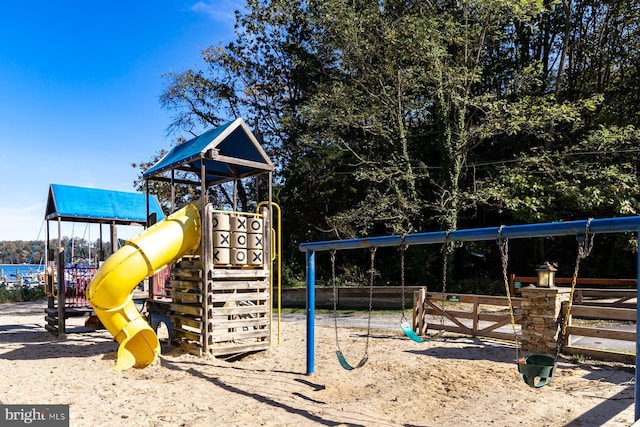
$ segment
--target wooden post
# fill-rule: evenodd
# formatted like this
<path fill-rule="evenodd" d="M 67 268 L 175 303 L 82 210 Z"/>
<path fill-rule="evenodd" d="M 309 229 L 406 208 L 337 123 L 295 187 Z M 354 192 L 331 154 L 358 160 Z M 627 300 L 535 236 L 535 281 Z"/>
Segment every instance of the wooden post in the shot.
<path fill-rule="evenodd" d="M 57 297 L 58 321 L 58 338 L 65 338 L 66 334 L 65 325 L 65 306 L 66 302 L 65 299 L 66 295 L 65 276 L 65 269 L 64 248 L 60 247 L 58 254 L 58 263 L 57 267 L 58 271 L 58 293 Z"/>
<path fill-rule="evenodd" d="M 425 312 L 426 292 L 426 288 L 422 288 L 414 292 L 413 309 L 413 317 L 412 322 L 413 330 L 419 335 L 424 335 L 425 331 Z"/>
<path fill-rule="evenodd" d="M 473 299 L 473 320 L 472 324 L 473 332 L 473 336 L 477 336 L 479 328 L 479 310 L 480 312 L 479 305 L 479 300 L 478 296 L 474 296 Z"/>

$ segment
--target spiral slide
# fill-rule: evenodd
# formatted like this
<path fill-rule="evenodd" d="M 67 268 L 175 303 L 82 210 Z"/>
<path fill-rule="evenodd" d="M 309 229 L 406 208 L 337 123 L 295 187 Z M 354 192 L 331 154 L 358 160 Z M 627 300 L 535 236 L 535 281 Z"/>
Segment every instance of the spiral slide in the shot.
<path fill-rule="evenodd" d="M 160 352 L 160 345 L 156 334 L 136 307 L 131 294 L 136 285 L 145 278 L 153 274 L 187 254 L 192 253 L 200 246 L 201 224 L 198 208 L 191 203 L 137 235 L 107 259 L 97 272 L 87 290 L 87 297 L 98 317 L 119 344 L 116 365 L 116 370 L 125 370 L 132 367 L 143 368 L 152 363 Z"/>

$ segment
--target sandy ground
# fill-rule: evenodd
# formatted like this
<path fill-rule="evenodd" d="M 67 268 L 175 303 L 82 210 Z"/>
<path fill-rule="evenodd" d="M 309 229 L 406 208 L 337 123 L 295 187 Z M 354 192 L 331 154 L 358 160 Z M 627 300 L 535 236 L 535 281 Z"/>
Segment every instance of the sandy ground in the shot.
<path fill-rule="evenodd" d="M 459 338 L 417 343 L 403 337 L 400 330 L 375 329 L 370 339 L 368 364 L 349 372 L 341 368 L 335 356 L 335 332 L 330 322 L 316 327 L 315 375 L 306 375 L 305 323 L 302 316 L 284 316 L 281 328 L 281 344 L 235 361 L 196 358 L 164 342 L 162 356 L 148 368 L 118 372 L 114 370 L 117 345 L 105 330 L 81 334 L 69 334 L 66 340 L 57 340 L 44 330 L 43 303 L 0 304 L 0 402 L 7 404 L 70 404 L 70 426 L 306 426 L 310 425 L 351 426 L 630 426 L 634 417 L 634 366 L 561 360 L 554 384 L 540 389 L 529 389 L 518 377 L 513 347 L 493 341 Z M 363 329 L 340 328 L 341 348 L 354 365 L 362 354 L 366 340 Z"/>

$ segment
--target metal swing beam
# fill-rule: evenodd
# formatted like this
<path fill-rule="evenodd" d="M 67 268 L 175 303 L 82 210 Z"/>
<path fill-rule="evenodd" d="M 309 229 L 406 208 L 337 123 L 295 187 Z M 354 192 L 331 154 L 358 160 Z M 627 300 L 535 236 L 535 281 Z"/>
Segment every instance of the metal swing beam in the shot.
<path fill-rule="evenodd" d="M 404 245 L 418 245 L 442 243 L 446 241 L 483 241 L 497 239 L 500 232 L 502 237 L 510 239 L 572 235 L 580 235 L 584 233 L 588 222 L 590 232 L 596 234 L 628 232 L 635 232 L 638 239 L 637 276 L 637 283 L 640 284 L 640 216 L 627 217 L 532 224 L 457 230 L 409 234 L 404 236 L 393 235 L 376 237 L 342 240 L 335 240 L 303 243 L 299 245 L 299 250 L 306 253 L 306 303 L 307 375 L 314 374 L 315 368 L 315 252 L 322 251 L 356 249 L 376 247 L 387 247 Z M 635 394 L 636 398 L 635 411 L 635 420 L 640 419 L 640 408 L 637 402 L 640 397 L 640 339 L 636 338 L 636 345 Z M 636 315 L 636 335 L 640 338 L 640 316 Z M 638 286 L 637 298 L 640 302 L 640 286 Z"/>

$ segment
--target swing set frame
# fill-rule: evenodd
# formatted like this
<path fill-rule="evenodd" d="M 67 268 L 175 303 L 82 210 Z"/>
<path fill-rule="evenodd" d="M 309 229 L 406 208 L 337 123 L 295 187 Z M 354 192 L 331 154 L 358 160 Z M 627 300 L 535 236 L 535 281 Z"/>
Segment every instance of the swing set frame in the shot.
<path fill-rule="evenodd" d="M 494 241 L 500 236 L 509 239 L 516 239 L 584 234 L 588 223 L 591 234 L 607 234 L 625 232 L 635 232 L 638 243 L 637 268 L 636 267 L 637 280 L 640 284 L 640 216 L 609 218 L 519 225 L 445 231 L 374 237 L 354 239 L 308 242 L 299 245 L 299 250 L 306 253 L 306 374 L 311 376 L 315 371 L 315 252 L 338 250 L 401 246 L 406 245 L 442 244 L 448 241 L 462 242 L 479 241 Z M 636 347 L 635 396 L 640 396 L 640 316 L 636 315 Z M 635 407 L 635 420 L 640 419 L 640 406 L 636 400 Z M 640 285 L 637 296 L 640 301 Z"/>

